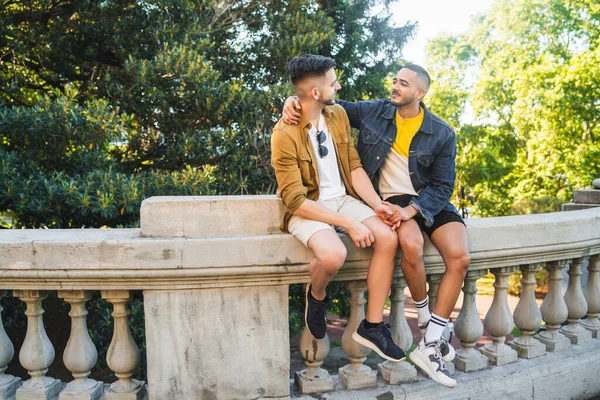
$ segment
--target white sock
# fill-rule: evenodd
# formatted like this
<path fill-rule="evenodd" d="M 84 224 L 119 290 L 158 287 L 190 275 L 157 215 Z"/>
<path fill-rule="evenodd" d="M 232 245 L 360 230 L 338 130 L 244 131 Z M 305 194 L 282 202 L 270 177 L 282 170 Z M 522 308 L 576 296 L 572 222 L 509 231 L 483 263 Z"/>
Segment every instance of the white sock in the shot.
<path fill-rule="evenodd" d="M 413 302 L 418 314 L 418 321 L 419 325 L 424 325 L 431 319 L 431 315 L 429 310 L 428 295 L 424 300 L 420 301 L 415 301 L 413 298 Z"/>
<path fill-rule="evenodd" d="M 433 341 L 436 341 L 440 339 L 448 322 L 448 319 L 443 318 L 439 316 L 432 312 L 427 330 L 425 336 L 425 343 L 429 343 Z"/>

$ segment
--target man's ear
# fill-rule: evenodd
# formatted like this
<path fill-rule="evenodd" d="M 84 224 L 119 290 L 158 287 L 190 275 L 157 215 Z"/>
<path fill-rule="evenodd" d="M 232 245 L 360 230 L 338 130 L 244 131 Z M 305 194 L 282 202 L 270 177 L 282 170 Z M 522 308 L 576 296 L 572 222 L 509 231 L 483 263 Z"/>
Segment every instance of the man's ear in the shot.
<path fill-rule="evenodd" d="M 419 100 L 420 101 L 424 98 L 427 92 L 426 90 L 421 88 L 417 93 L 417 97 Z"/>
<path fill-rule="evenodd" d="M 316 87 L 311 90 L 310 94 L 315 100 L 319 100 L 320 94 L 317 88 Z"/>

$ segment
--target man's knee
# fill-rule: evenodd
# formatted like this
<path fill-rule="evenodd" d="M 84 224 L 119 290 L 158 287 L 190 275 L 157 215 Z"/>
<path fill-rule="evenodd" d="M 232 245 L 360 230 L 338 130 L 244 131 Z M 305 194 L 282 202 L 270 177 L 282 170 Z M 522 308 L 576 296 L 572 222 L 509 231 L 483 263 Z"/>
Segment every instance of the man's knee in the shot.
<path fill-rule="evenodd" d="M 400 246 L 404 257 L 410 264 L 414 264 L 421 260 L 423 256 L 423 251 L 424 241 L 422 236 L 423 235 L 420 234 L 416 235 L 404 236 L 400 238 Z"/>
<path fill-rule="evenodd" d="M 446 265 L 447 270 L 453 271 L 462 274 L 463 276 L 466 275 L 468 268 L 470 264 L 471 260 L 470 254 L 468 253 L 462 253 L 453 255 L 449 261 L 447 267 Z"/>
<path fill-rule="evenodd" d="M 398 238 L 397 233 L 389 229 L 387 225 L 373 232 L 375 238 L 374 251 L 393 251 L 394 253 L 397 251 L 398 243 Z"/>
<path fill-rule="evenodd" d="M 315 254 L 321 266 L 325 272 L 331 275 L 335 275 L 345 262 L 347 255 L 347 250 L 345 246 L 340 242 L 340 244 L 322 249 L 319 254 Z"/>

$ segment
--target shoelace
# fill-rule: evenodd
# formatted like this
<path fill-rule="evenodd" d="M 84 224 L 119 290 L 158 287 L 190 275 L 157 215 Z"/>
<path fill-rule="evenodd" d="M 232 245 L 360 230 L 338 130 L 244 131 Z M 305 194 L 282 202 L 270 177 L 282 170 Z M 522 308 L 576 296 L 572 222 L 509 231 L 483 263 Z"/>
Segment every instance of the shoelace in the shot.
<path fill-rule="evenodd" d="M 435 346 L 435 357 L 439 362 L 440 367 L 440 371 L 445 370 L 447 369 L 441 353 L 441 343 L 443 339 L 438 340 L 438 341 Z"/>
<path fill-rule="evenodd" d="M 378 330 L 380 335 L 383 340 L 385 347 L 387 348 L 388 343 L 392 341 L 391 334 L 390 329 L 391 331 L 391 325 L 387 323 L 383 325 L 382 329 Z"/>

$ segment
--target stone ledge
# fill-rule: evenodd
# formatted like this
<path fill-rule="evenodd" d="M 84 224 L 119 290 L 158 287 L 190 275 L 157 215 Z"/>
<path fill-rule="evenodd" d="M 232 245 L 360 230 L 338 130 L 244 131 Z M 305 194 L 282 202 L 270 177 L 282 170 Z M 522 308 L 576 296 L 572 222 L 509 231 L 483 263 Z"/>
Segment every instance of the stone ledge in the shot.
<path fill-rule="evenodd" d="M 588 209 L 593 208 L 600 207 L 600 204 L 593 204 L 573 203 L 566 203 L 562 205 L 561 210 L 564 211 L 575 211 Z"/>
<path fill-rule="evenodd" d="M 600 189 L 580 189 L 574 191 L 573 196 L 573 203 L 582 204 L 595 204 L 600 206 Z"/>
<path fill-rule="evenodd" d="M 583 345 L 571 346 L 565 351 L 551 353 L 532 359 L 521 359 L 517 362 L 507 365 L 469 373 L 456 372 L 454 376 L 459 384 L 455 389 L 446 388 L 419 374 L 418 382 L 399 385 L 388 385 L 378 376 L 378 388 L 349 391 L 343 390 L 337 376 L 333 376 L 336 387 L 336 392 L 319 394 L 321 400 L 399 399 L 414 400 L 439 399 L 477 399 L 482 398 L 487 400 L 526 399 L 561 400 L 571 398 L 593 398 L 600 395 L 600 379 L 598 379 L 598 365 L 600 365 L 600 341 L 596 339 Z M 291 398 L 301 400 L 314 400 L 315 397 L 300 395 L 294 391 Z"/>
<path fill-rule="evenodd" d="M 308 281 L 307 265 L 313 254 L 289 234 L 254 235 L 202 238 L 143 238 L 139 229 L 89 230 L 73 229 L 69 230 L 0 230 L 0 287 L 10 289 L 39 289 L 40 285 L 49 290 L 106 289 L 172 289 L 267 285 L 282 285 Z M 582 211 L 467 220 L 473 270 L 494 268 L 600 254 L 600 208 Z M 355 248 L 346 236 L 342 238 L 348 249 L 347 263 L 336 278 L 340 280 L 365 279 L 372 250 Z M 442 260 L 434 247 L 427 241 L 425 249 L 425 261 L 428 273 L 440 273 L 444 271 Z"/>

